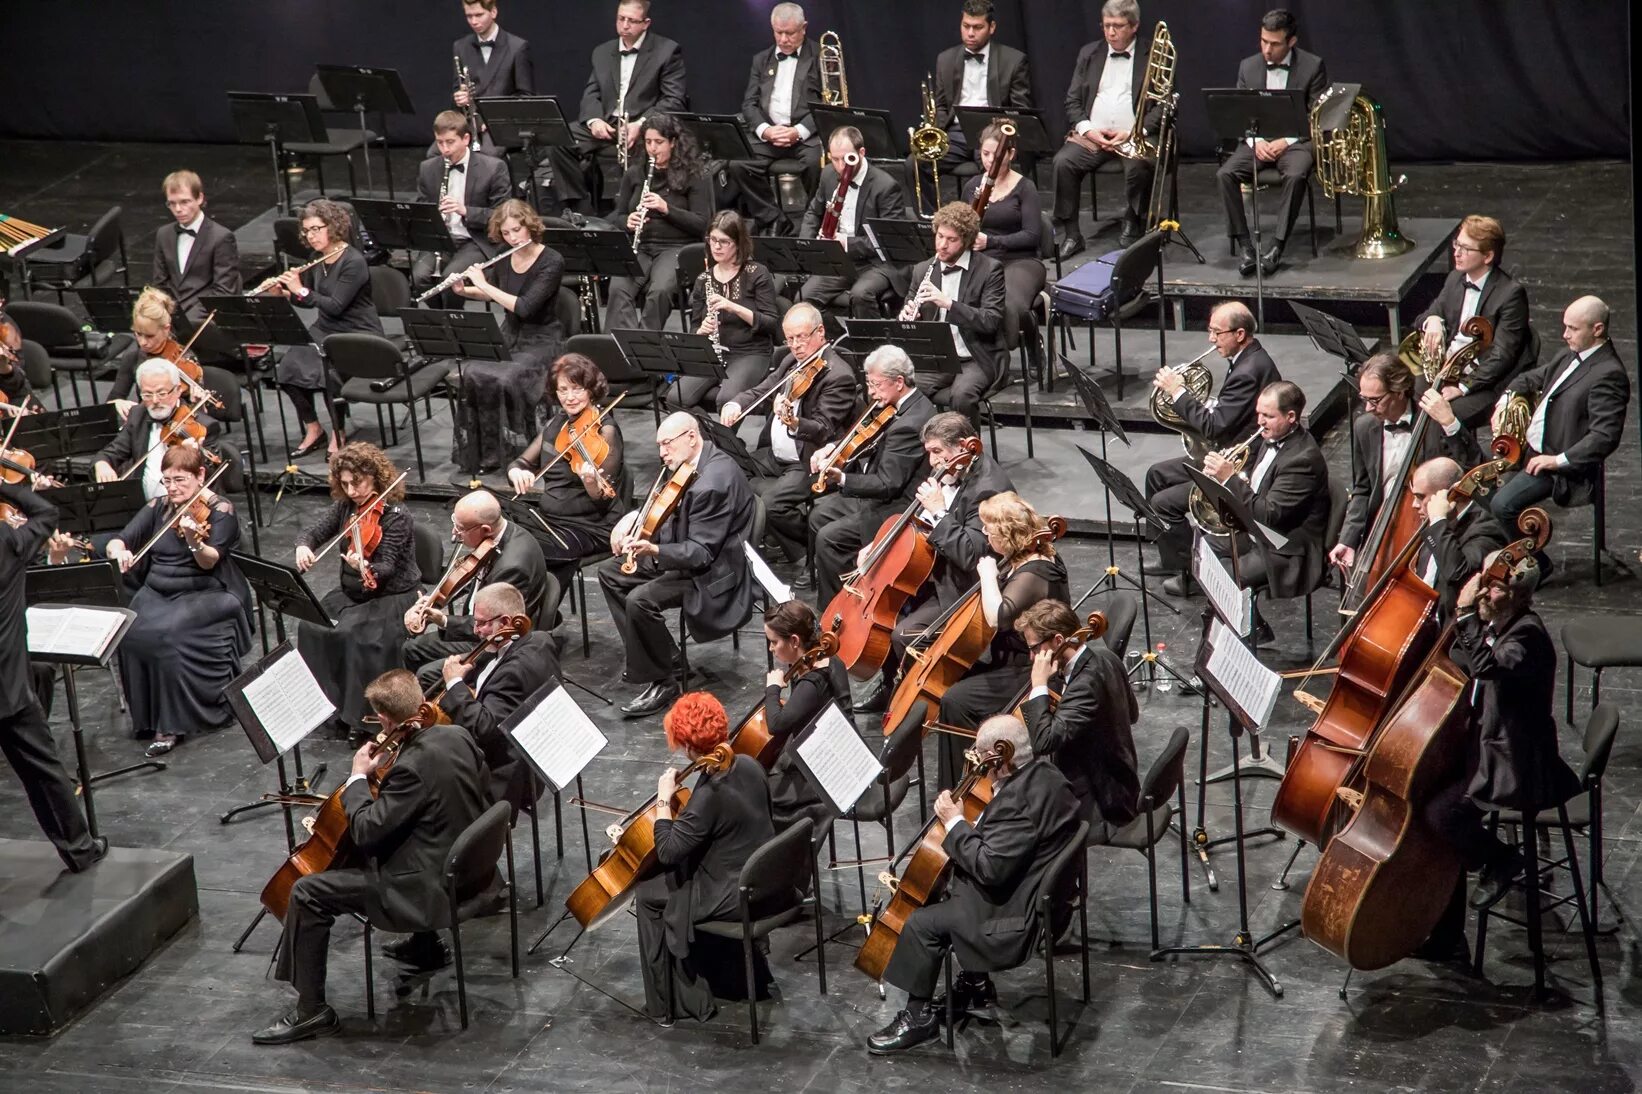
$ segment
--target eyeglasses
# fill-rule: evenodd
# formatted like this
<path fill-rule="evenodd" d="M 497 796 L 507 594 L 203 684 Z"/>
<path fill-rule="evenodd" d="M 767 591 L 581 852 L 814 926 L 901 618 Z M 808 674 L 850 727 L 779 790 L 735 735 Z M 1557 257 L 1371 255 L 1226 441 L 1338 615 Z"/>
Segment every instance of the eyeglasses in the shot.
<path fill-rule="evenodd" d="M 142 391 L 139 397 L 141 402 L 148 403 L 161 402 L 173 396 L 179 389 L 180 385 L 157 391 Z"/>
<path fill-rule="evenodd" d="M 1456 241 L 1452 244 L 1452 248 L 1455 252 L 1466 253 L 1484 253 L 1482 249 L 1464 244 L 1460 242 Z"/>
<path fill-rule="evenodd" d="M 657 438 L 657 444 L 662 447 L 666 447 L 676 443 L 682 439 L 692 434 L 688 431 L 679 433 L 667 438 Z"/>
<path fill-rule="evenodd" d="M 1375 396 L 1360 396 L 1366 408 L 1371 410 L 1376 408 L 1386 399 L 1390 397 L 1392 393 L 1388 392 Z"/>
<path fill-rule="evenodd" d="M 787 345 L 792 346 L 806 341 L 817 333 L 822 328 L 819 324 L 810 328 L 801 334 L 785 336 L 784 340 Z"/>
<path fill-rule="evenodd" d="M 169 486 L 174 486 L 178 487 L 194 485 L 197 480 L 193 477 L 186 477 L 164 476 L 161 479 L 162 484 Z"/>
<path fill-rule="evenodd" d="M 1211 338 L 1218 338 L 1222 336 L 1235 333 L 1235 329 L 1220 329 L 1212 328 L 1207 328 L 1207 332 Z"/>
<path fill-rule="evenodd" d="M 323 224 L 304 226 L 300 229 L 301 236 L 307 236 L 328 230 L 328 226 Z"/>
<path fill-rule="evenodd" d="M 736 242 L 728 237 L 709 236 L 708 240 L 709 246 L 733 246 Z"/>

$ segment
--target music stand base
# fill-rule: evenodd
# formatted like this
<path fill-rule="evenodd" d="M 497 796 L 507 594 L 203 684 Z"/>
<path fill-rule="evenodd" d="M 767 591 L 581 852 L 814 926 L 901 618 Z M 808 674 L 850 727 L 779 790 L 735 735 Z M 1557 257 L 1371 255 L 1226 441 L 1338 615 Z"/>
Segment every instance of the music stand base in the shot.
<path fill-rule="evenodd" d="M 1259 748 L 1260 741 L 1257 734 L 1249 733 L 1254 746 L 1251 750 L 1253 754 L 1236 764 L 1227 765 L 1202 779 L 1202 785 L 1209 785 L 1229 779 L 1239 772 L 1244 776 L 1283 779 L 1286 771 L 1285 766 L 1268 751 Z"/>
<path fill-rule="evenodd" d="M 1166 947 L 1153 951 L 1150 956 L 1154 962 L 1173 955 L 1202 956 L 1229 956 L 1242 960 L 1256 975 L 1274 998 L 1283 998 L 1284 989 L 1255 953 L 1255 945 L 1246 935 L 1238 934 L 1231 945 L 1206 944 L 1191 946 Z"/>
<path fill-rule="evenodd" d="M 141 762 L 105 772 L 92 774 L 85 781 L 94 784 L 110 779 L 146 770 L 159 771 L 167 770 L 168 765 L 164 762 L 156 760 L 146 760 Z"/>

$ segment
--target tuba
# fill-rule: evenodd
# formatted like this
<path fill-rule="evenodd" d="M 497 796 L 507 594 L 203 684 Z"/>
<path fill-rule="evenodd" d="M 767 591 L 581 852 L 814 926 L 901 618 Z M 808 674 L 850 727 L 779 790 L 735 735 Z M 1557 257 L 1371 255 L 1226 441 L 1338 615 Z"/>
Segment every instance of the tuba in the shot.
<path fill-rule="evenodd" d="M 1323 107 L 1335 96 L 1335 86 L 1320 95 L 1309 116 L 1315 160 L 1315 173 L 1326 197 L 1347 194 L 1364 198 L 1363 228 L 1354 248 L 1354 257 L 1371 260 L 1404 254 L 1414 243 L 1400 232 L 1394 206 L 1394 191 L 1402 179 L 1392 182 L 1389 173 L 1382 106 L 1364 94 L 1356 95 L 1340 128 L 1325 131 L 1322 126 Z"/>
<path fill-rule="evenodd" d="M 1172 397 L 1155 386 L 1150 395 L 1150 411 L 1155 421 L 1166 428 L 1179 433 L 1188 458 L 1198 462 L 1212 448 L 1209 439 L 1196 432 L 1191 426 L 1175 409 Z M 1208 368 L 1200 363 L 1215 348 L 1211 346 L 1196 358 L 1178 368 L 1187 390 L 1201 403 L 1207 403 L 1213 389 L 1213 378 Z"/>
<path fill-rule="evenodd" d="M 1223 538 L 1229 535 L 1230 530 L 1221 518 L 1218 508 L 1205 498 L 1200 488 L 1194 485 L 1189 494 L 1187 514 L 1188 520 L 1208 536 Z M 1257 429 L 1250 436 L 1240 443 L 1222 451 L 1221 456 L 1233 463 L 1239 472 L 1244 469 L 1254 440 L 1261 435 L 1261 430 Z"/>
<path fill-rule="evenodd" d="M 1148 108 L 1154 104 L 1161 106 L 1168 104 L 1174 93 L 1173 89 L 1177 56 L 1166 22 L 1159 21 L 1155 28 L 1148 55 L 1144 77 L 1131 132 L 1118 146 L 1117 151 L 1120 156 L 1130 159 L 1157 161 L 1158 145 L 1147 140 L 1145 134 L 1145 119 Z"/>
<path fill-rule="evenodd" d="M 845 68 L 845 59 L 840 37 L 836 32 L 829 30 L 821 34 L 818 43 L 818 60 L 821 85 L 821 99 L 824 105 L 849 109 L 849 93 Z"/>
<path fill-rule="evenodd" d="M 920 126 L 909 129 L 909 148 L 914 159 L 930 165 L 933 178 L 933 197 L 930 216 L 940 205 L 940 190 L 939 161 L 946 155 L 950 145 L 949 134 L 936 124 L 937 114 L 933 90 L 933 78 L 926 76 L 920 86 L 923 113 Z M 922 173 L 914 164 L 915 210 L 919 216 L 923 217 Z"/>

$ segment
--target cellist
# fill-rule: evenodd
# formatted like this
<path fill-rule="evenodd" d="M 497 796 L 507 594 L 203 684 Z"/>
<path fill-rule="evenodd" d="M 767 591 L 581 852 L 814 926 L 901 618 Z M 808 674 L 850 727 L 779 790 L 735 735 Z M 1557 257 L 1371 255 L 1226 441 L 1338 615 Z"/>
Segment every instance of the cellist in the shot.
<path fill-rule="evenodd" d="M 411 934 L 404 942 L 383 947 L 388 956 L 422 970 L 442 967 L 449 959 L 436 927 L 448 919 L 444 869 L 455 839 L 489 807 L 484 762 L 477 745 L 462 727 L 444 724 L 422 725 L 418 720 L 424 697 L 414 674 L 398 668 L 378 676 L 364 691 L 385 736 L 406 735 L 397 751 L 379 750 L 374 738 L 357 749 L 340 799 L 348 818 L 347 834 L 360 853 L 376 859 L 373 868 L 343 867 L 307 874 L 294 883 L 277 953 L 275 978 L 291 983 L 299 995 L 295 1006 L 251 1038 L 255 1044 L 281 1045 L 336 1033 L 341 1024 L 325 995 L 327 952 L 331 926 L 339 916 L 362 915 L 376 929 Z"/>
<path fill-rule="evenodd" d="M 767 673 L 764 697 L 765 724 L 772 738 L 782 741 L 781 753 L 769 771 L 772 810 L 778 830 L 808 815 L 819 825 L 833 812 L 796 761 L 794 745 L 800 733 L 813 723 L 830 703 L 835 703 L 846 717 L 854 716 L 848 674 L 839 658 L 822 658 L 791 679 L 792 667 L 817 645 L 818 631 L 815 610 L 796 598 L 767 608 L 762 624 L 770 653 L 776 667 Z"/>
<path fill-rule="evenodd" d="M 991 770 L 992 798 L 974 826 L 965 821 L 962 805 L 944 790 L 932 805 L 953 867 L 948 899 L 917 908 L 908 916 L 884 974 L 884 980 L 907 991 L 906 1005 L 888 1025 L 868 1037 L 869 1053 L 880 1056 L 903 1051 L 938 1036 L 945 1000 L 932 999 L 947 950 L 953 950 L 962 969 L 953 986 L 955 1011 L 993 1005 L 997 996 L 987 973 L 1016 967 L 1028 958 L 1041 931 L 1064 926 L 1064 905 L 1058 905 L 1054 924 L 1039 924 L 1036 905 L 1050 864 L 1076 833 L 1081 807 L 1064 774 L 1036 756 L 1025 725 L 1013 715 L 996 715 L 982 723 L 974 747 L 979 754 L 988 754 L 1003 740 L 1013 747 L 1011 759 Z"/>
<path fill-rule="evenodd" d="M 1448 494 L 1463 475 L 1460 465 L 1445 456 L 1420 464 L 1414 471 L 1409 484 L 1409 502 L 1421 515 L 1420 543 L 1410 563 L 1415 574 L 1438 592 L 1438 618 L 1445 623 L 1455 618 L 1458 594 L 1470 575 L 1482 568 L 1488 556 L 1508 542 L 1504 530 L 1486 505 L 1467 498 L 1457 509 Z"/>

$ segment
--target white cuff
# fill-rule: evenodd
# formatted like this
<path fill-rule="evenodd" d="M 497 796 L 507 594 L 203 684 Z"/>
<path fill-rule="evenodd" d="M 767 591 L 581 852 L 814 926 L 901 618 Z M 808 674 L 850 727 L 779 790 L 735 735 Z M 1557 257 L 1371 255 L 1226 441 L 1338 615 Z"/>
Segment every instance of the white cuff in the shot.
<path fill-rule="evenodd" d="M 357 781 L 363 780 L 367 778 L 367 776 L 363 774 L 351 774 L 344 784 L 344 790 L 348 786 Z"/>
<path fill-rule="evenodd" d="M 1174 392 L 1171 398 L 1171 403 L 1178 403 L 1182 397 L 1186 395 L 1188 389 L 1183 386 L 1175 392 Z"/>
<path fill-rule="evenodd" d="M 1080 136 L 1094 128 L 1093 123 L 1088 120 L 1077 122 L 1075 129 L 1076 134 Z"/>
<path fill-rule="evenodd" d="M 755 135 L 762 140 L 765 131 L 771 127 L 770 123 L 763 123 L 755 128 Z"/>
<path fill-rule="evenodd" d="M 1464 425 L 1456 418 L 1442 427 L 1443 431 L 1446 436 L 1452 437 L 1458 435 Z"/>
<path fill-rule="evenodd" d="M 1039 685 L 1033 687 L 1029 692 L 1027 696 L 1027 701 L 1031 701 L 1035 699 L 1049 695 L 1049 689 L 1047 685 Z"/>
<path fill-rule="evenodd" d="M 808 140 L 812 134 L 808 128 L 801 125 L 792 126 L 799 135 L 800 141 Z"/>

